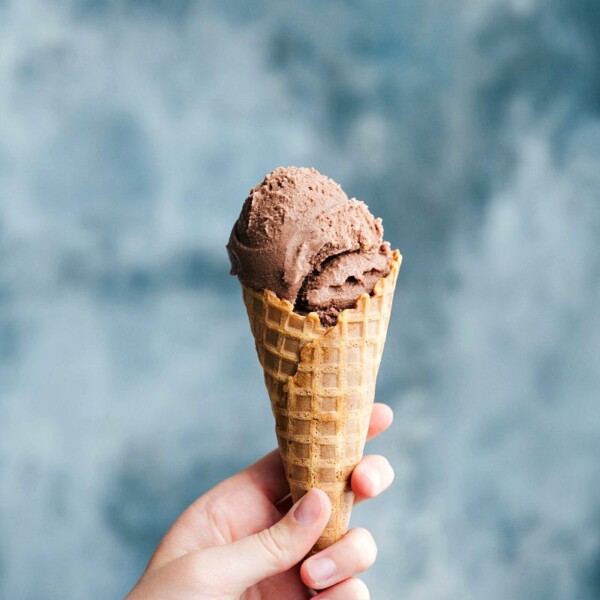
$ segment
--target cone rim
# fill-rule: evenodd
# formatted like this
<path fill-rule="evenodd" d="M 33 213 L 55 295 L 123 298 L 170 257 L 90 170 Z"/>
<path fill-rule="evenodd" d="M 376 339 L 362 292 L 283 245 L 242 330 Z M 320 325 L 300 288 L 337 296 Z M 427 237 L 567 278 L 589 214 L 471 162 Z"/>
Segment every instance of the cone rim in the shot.
<path fill-rule="evenodd" d="M 352 320 L 353 316 L 359 315 L 361 306 L 371 298 L 381 296 L 385 289 L 385 285 L 386 281 L 396 276 L 401 266 L 402 260 L 402 255 L 398 249 L 392 250 L 392 258 L 390 270 L 387 276 L 380 278 L 374 286 L 372 294 L 362 293 L 357 299 L 354 306 L 349 308 L 343 309 L 338 315 L 336 323 L 327 327 L 322 325 L 318 313 L 313 311 L 305 315 L 298 313 L 294 313 L 301 319 L 307 321 L 312 325 L 311 329 L 317 334 L 326 335 L 327 332 L 334 329 L 340 322 Z M 256 295 L 262 296 L 267 303 L 274 305 L 288 312 L 294 312 L 294 304 L 288 300 L 279 298 L 272 290 L 266 289 L 259 291 L 243 284 L 242 286 Z"/>

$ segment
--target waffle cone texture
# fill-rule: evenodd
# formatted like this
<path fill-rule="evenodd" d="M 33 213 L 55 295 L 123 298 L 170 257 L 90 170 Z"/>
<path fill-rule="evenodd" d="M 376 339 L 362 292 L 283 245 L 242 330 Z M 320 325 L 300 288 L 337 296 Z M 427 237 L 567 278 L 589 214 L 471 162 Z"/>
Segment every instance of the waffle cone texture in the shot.
<path fill-rule="evenodd" d="M 347 532 L 354 498 L 350 485 L 351 473 L 362 457 L 374 399 L 376 380 L 385 342 L 395 287 L 402 257 L 395 249 L 390 273 L 376 284 L 372 295 L 364 294 L 360 296 L 354 308 L 342 310 L 334 327 L 322 327 L 316 312 L 303 316 L 295 313 L 290 302 L 280 299 L 270 290 L 258 292 L 243 285 L 243 296 L 276 423 L 277 439 L 293 501 L 297 501 L 314 486 L 329 494 L 332 506 L 331 518 L 312 551 L 322 550 L 337 541 Z"/>

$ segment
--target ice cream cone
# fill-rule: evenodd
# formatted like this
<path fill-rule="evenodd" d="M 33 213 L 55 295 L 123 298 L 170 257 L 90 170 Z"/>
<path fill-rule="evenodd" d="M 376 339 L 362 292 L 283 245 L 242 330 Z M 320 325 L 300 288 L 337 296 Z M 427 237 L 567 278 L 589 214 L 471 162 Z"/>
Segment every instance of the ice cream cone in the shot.
<path fill-rule="evenodd" d="M 322 327 L 316 312 L 303 316 L 295 313 L 290 302 L 280 299 L 269 290 L 258 292 L 243 285 L 243 296 L 276 423 L 277 439 L 294 503 L 314 486 L 327 493 L 332 503 L 331 518 L 313 550 L 321 550 L 339 540 L 347 531 L 354 498 L 350 485 L 351 472 L 362 457 L 374 399 L 376 379 L 382 355 L 401 258 L 400 252 L 395 250 L 390 274 L 377 283 L 371 296 L 364 294 L 359 297 L 355 308 L 342 310 L 334 327 Z"/>

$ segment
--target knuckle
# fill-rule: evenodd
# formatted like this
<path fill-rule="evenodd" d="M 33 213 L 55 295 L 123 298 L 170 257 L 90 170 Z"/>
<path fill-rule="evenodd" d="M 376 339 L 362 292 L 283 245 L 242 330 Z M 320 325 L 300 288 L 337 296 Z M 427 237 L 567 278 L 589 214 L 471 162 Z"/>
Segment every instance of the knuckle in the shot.
<path fill-rule="evenodd" d="M 382 466 L 383 470 L 386 474 L 390 481 L 390 485 L 392 483 L 395 477 L 395 472 L 393 467 L 387 458 L 383 457 L 382 458 Z"/>
<path fill-rule="evenodd" d="M 380 455 L 374 455 L 372 465 L 379 473 L 381 478 L 384 485 L 383 489 L 386 489 L 393 481 L 395 477 L 395 473 L 393 468 L 391 464 L 388 459 L 384 456 Z"/>
<path fill-rule="evenodd" d="M 386 457 L 382 455 L 377 455 L 377 459 L 382 469 L 386 470 L 393 471 L 393 470 L 392 466 L 387 457 Z"/>
<path fill-rule="evenodd" d="M 292 550 L 287 539 L 281 532 L 278 527 L 272 527 L 261 531 L 257 535 L 258 539 L 268 559 L 277 564 L 290 562 Z"/>
<path fill-rule="evenodd" d="M 352 600 L 370 600 L 370 594 L 369 590 L 367 586 L 362 580 L 356 578 L 350 579 L 349 588 L 349 595 Z"/>
<path fill-rule="evenodd" d="M 376 559 L 377 555 L 377 545 L 371 533 L 365 529 L 360 528 L 355 531 L 355 546 L 357 549 L 358 554 L 357 559 L 357 567 L 361 570 L 365 570 L 372 566 Z"/>

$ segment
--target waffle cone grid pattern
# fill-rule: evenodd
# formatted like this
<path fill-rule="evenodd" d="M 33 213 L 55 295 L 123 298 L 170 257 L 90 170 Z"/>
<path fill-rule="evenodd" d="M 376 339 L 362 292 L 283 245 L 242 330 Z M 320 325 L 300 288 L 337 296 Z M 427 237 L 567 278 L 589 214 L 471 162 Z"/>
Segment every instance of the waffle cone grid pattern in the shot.
<path fill-rule="evenodd" d="M 303 316 L 293 312 L 293 305 L 267 290 L 258 292 L 243 286 L 243 296 L 275 419 L 278 443 L 294 503 L 314 486 L 327 493 L 332 503 L 331 518 L 313 550 L 318 551 L 340 539 L 347 532 L 354 499 L 350 486 L 351 472 L 362 457 L 374 399 L 376 379 L 382 355 L 401 258 L 399 251 L 394 251 L 391 273 L 376 284 L 372 297 L 363 293 L 355 307 L 341 312 L 335 325 L 328 328 L 322 327 L 316 312 Z"/>

